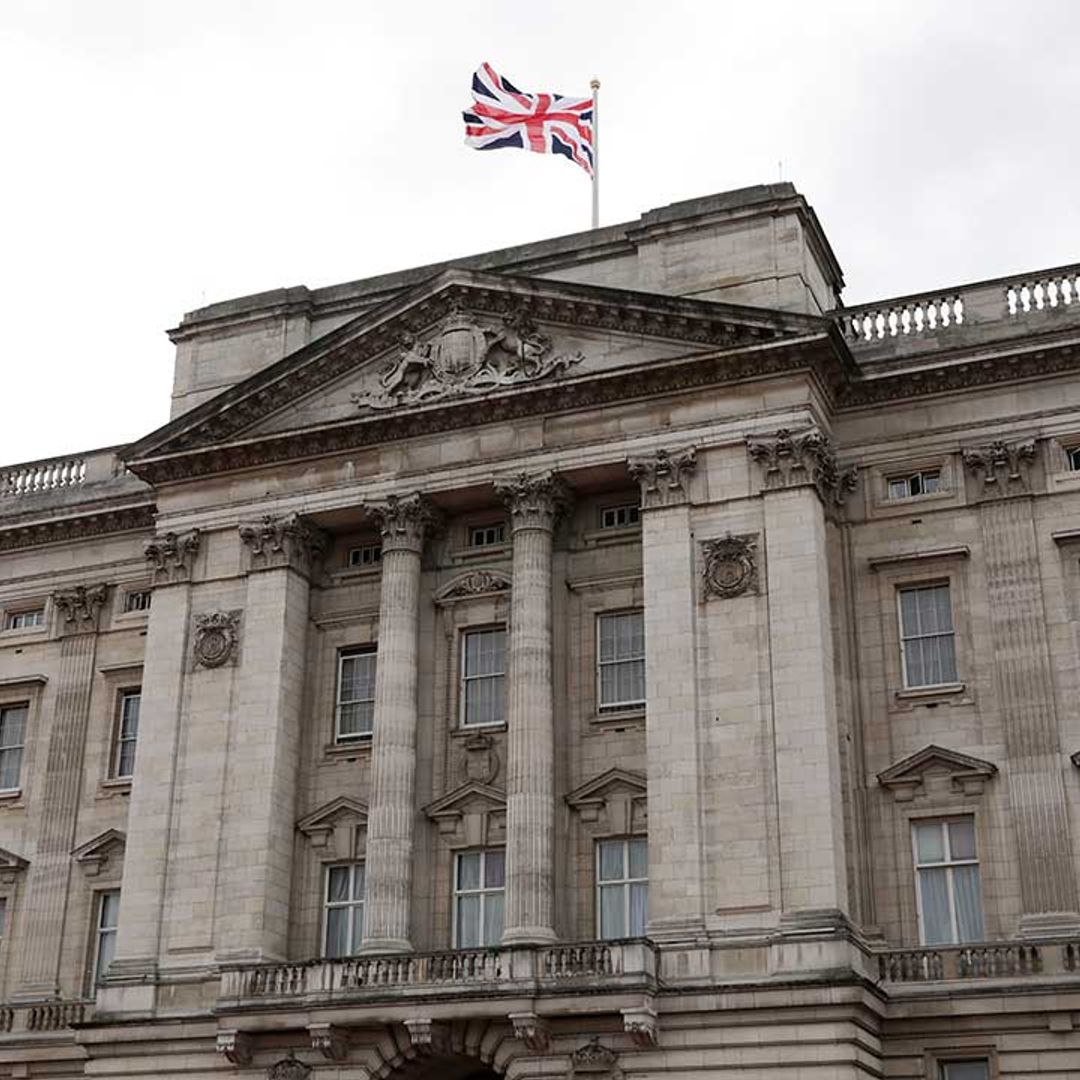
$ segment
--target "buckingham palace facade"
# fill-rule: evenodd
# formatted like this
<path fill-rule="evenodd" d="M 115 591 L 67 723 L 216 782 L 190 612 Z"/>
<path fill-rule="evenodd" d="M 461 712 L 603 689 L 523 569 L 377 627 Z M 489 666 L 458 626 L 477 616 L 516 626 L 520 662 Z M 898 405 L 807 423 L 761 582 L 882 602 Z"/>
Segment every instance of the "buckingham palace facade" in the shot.
<path fill-rule="evenodd" d="M 1056 268 L 848 308 L 841 269 L 810 204 L 786 183 L 671 204 L 629 223 L 327 288 L 285 288 L 192 311 L 170 332 L 177 356 L 170 422 L 131 445 L 0 468 L 0 1077 L 324 1080 L 984 1080 L 1077 1077 L 1080 1063 L 1080 266 Z"/>

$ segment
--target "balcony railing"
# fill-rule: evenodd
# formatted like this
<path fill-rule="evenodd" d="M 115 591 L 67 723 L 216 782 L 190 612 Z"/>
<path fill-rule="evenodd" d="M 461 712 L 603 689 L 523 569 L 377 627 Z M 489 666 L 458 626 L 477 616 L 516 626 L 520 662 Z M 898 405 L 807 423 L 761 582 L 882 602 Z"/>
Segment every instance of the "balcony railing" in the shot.
<path fill-rule="evenodd" d="M 982 943 L 957 946 L 939 946 L 885 951 L 877 954 L 879 979 L 884 983 L 920 983 L 942 981 L 992 979 L 1010 979 L 1045 976 L 1080 974 L 1080 941 L 1059 941 Z"/>
<path fill-rule="evenodd" d="M 572 988 L 576 984 L 594 989 L 654 983 L 657 967 L 653 946 L 644 940 L 564 944 L 542 947 L 469 950 L 336 959 L 323 959 L 294 963 L 222 968 L 220 1002 L 224 1007 L 281 998 L 321 1000 L 382 996 L 387 993 L 459 994 L 470 987 L 504 987 L 511 992 L 521 992 L 526 986 Z"/>
<path fill-rule="evenodd" d="M 93 1000 L 59 1000 L 44 1002 L 11 1004 L 0 1006 L 0 1033 L 40 1033 L 61 1031 L 92 1018 Z"/>

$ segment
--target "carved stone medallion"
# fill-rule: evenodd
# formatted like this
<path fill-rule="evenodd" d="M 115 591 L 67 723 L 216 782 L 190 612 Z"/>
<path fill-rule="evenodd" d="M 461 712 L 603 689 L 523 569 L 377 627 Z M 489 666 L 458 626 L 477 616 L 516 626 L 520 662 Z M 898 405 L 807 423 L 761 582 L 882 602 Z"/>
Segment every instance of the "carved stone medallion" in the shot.
<path fill-rule="evenodd" d="M 575 1050 L 571 1056 L 571 1079 L 585 1075 L 596 1077 L 608 1076 L 618 1080 L 624 1075 L 618 1065 L 617 1053 L 601 1044 L 598 1038 L 594 1037 L 589 1042 Z"/>
<path fill-rule="evenodd" d="M 290 1049 L 286 1057 L 268 1067 L 266 1074 L 267 1080 L 308 1080 L 312 1073 L 312 1067 L 298 1060 Z"/>
<path fill-rule="evenodd" d="M 703 579 L 705 597 L 733 598 L 743 594 L 756 592 L 758 583 L 756 552 L 757 541 L 755 535 L 745 535 L 735 536 L 730 533 L 722 539 L 705 541 L 702 546 L 704 560 Z"/>
<path fill-rule="evenodd" d="M 197 664 L 209 668 L 217 668 L 227 663 L 233 655 L 238 641 L 238 630 L 241 611 L 220 611 L 195 615 L 195 630 L 193 650 Z"/>

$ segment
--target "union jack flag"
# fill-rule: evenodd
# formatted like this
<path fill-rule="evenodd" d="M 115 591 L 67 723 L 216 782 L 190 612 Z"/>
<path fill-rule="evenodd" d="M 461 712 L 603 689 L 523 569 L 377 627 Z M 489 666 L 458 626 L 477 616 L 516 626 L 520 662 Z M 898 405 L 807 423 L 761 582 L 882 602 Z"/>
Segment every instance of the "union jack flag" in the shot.
<path fill-rule="evenodd" d="M 575 162 L 591 176 L 593 171 L 593 100 L 589 98 L 572 98 L 556 93 L 523 93 L 485 63 L 474 73 L 472 81 L 473 108 L 464 112 L 466 144 L 480 150 L 489 150 L 507 147 L 526 149 L 536 152 L 561 154 Z"/>

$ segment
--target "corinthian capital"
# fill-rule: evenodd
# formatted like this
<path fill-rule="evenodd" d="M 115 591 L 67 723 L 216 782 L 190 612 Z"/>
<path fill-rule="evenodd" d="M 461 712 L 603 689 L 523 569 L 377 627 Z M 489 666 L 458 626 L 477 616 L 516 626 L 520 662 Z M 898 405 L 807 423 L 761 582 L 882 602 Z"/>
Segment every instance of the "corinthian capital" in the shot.
<path fill-rule="evenodd" d="M 240 539 L 245 549 L 249 571 L 289 566 L 307 575 L 326 549 L 325 534 L 296 513 L 278 517 L 266 515 L 257 522 L 241 524 L 239 528 Z"/>
<path fill-rule="evenodd" d="M 747 438 L 747 450 L 750 457 L 763 468 L 764 490 L 774 490 L 805 485 L 814 485 L 826 506 L 839 510 L 848 494 L 856 487 L 857 471 L 855 467 L 840 469 L 832 440 L 815 428 L 796 434 L 787 429 L 780 429 L 772 436 Z"/>
<path fill-rule="evenodd" d="M 675 449 L 660 449 L 650 454 L 628 458 L 627 464 L 630 475 L 640 484 L 642 509 L 649 509 L 682 504 L 688 500 L 687 482 L 696 468 L 696 450 L 693 446 Z"/>
<path fill-rule="evenodd" d="M 536 474 L 523 473 L 508 477 L 497 479 L 494 484 L 497 493 L 510 511 L 512 532 L 527 529 L 553 530 L 559 519 L 568 509 L 572 500 L 569 490 L 563 481 L 551 470 Z"/>
<path fill-rule="evenodd" d="M 1030 478 L 1031 466 L 1037 455 L 1036 445 L 1033 439 L 1009 444 L 999 439 L 985 446 L 963 450 L 964 466 L 977 477 L 981 477 L 983 493 L 986 497 L 1002 497 L 1018 494 L 1026 494 L 1030 489 Z"/>
<path fill-rule="evenodd" d="M 197 528 L 179 533 L 170 531 L 154 537 L 144 544 L 144 555 L 150 565 L 155 582 L 163 582 L 185 580 L 190 576 L 194 561 L 200 547 L 200 532 Z"/>
<path fill-rule="evenodd" d="M 421 551 L 426 536 L 438 526 L 439 514 L 424 495 L 417 492 L 410 495 L 401 497 L 394 495 L 389 496 L 385 502 L 366 504 L 366 509 L 374 517 L 381 533 L 383 554 L 396 550 Z"/>
<path fill-rule="evenodd" d="M 96 630 L 99 612 L 107 597 L 107 585 L 100 584 L 91 586 L 80 585 L 68 590 L 57 591 L 53 595 L 53 601 L 63 617 L 63 629 L 69 633 L 88 632 Z"/>

